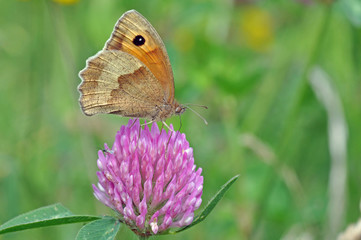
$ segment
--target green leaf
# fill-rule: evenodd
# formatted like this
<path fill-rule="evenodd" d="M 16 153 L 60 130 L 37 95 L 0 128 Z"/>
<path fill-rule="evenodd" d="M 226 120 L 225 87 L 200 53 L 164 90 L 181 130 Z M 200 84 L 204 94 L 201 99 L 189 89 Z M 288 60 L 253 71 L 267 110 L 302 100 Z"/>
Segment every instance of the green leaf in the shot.
<path fill-rule="evenodd" d="M 84 222 L 92 221 L 101 218 L 97 216 L 79 215 L 75 215 L 69 210 L 62 205 L 58 203 L 56 204 L 40 208 L 18 216 L 12 219 L 0 226 L 0 234 L 12 232 L 34 228 L 57 225 L 73 223 Z"/>
<path fill-rule="evenodd" d="M 194 220 L 191 224 L 183 228 L 179 229 L 175 231 L 170 231 L 163 233 L 166 234 L 174 234 L 185 230 L 196 225 L 197 224 L 203 221 L 210 213 L 222 198 L 227 191 L 231 186 L 239 177 L 239 175 L 237 175 L 232 178 L 220 188 L 220 189 L 208 203 L 207 205 L 202 211 Z"/>
<path fill-rule="evenodd" d="M 114 239 L 120 227 L 120 223 L 119 220 L 111 217 L 105 217 L 102 219 L 100 219 L 87 224 L 81 228 L 77 235 L 76 240 L 106 240 L 110 240 Z"/>

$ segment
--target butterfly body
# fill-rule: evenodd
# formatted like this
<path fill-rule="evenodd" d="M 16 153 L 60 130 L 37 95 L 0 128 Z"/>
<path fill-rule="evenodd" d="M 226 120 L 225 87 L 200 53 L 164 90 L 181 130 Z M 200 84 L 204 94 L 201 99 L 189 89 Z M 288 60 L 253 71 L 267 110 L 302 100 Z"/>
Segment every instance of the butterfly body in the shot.
<path fill-rule="evenodd" d="M 106 43 L 103 49 L 94 56 L 88 59 L 86 67 L 78 74 L 82 80 L 78 88 L 81 95 L 79 101 L 83 111 L 87 115 L 91 115 L 102 113 L 117 114 L 126 117 L 130 117 L 145 118 L 154 121 L 162 121 L 174 115 L 180 115 L 185 111 L 185 107 L 178 103 L 174 98 L 174 81 L 173 74 L 169 59 L 164 44 L 154 28 L 143 16 L 134 10 L 132 10 L 123 14 L 116 24 L 110 38 Z"/>

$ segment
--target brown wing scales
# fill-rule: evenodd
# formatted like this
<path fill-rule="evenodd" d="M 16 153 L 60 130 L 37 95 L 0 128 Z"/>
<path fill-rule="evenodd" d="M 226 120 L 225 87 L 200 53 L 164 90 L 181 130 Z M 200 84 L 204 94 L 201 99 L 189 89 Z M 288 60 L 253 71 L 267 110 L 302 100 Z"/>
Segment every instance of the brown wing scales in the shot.
<path fill-rule="evenodd" d="M 87 61 L 87 67 L 79 73 L 83 81 L 78 88 L 82 95 L 79 100 L 83 110 L 86 115 L 93 115 L 99 113 L 114 113 L 131 117 L 143 117 L 151 119 L 155 116 L 158 111 L 157 106 L 164 104 L 164 93 L 162 87 L 154 76 L 147 67 L 136 58 L 127 53 L 119 51 L 101 51 L 95 56 Z"/>

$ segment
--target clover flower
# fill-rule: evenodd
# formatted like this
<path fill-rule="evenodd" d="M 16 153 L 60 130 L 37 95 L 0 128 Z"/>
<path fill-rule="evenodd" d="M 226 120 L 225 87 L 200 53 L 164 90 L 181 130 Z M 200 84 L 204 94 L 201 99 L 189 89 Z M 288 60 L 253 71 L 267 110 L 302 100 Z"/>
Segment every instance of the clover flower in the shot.
<path fill-rule="evenodd" d="M 193 150 L 186 139 L 185 134 L 171 130 L 167 133 L 164 129 L 160 130 L 155 122 L 152 126 L 150 131 L 147 125 L 142 129 L 138 120 L 129 120 L 128 126 L 124 126 L 117 132 L 114 144 L 110 150 L 105 143 L 105 153 L 100 150 L 97 164 L 100 171 L 96 172 L 99 180 L 98 186 L 93 185 L 95 197 L 104 204 L 119 213 L 121 221 L 129 226 L 131 230 L 140 236 L 149 236 L 163 232 L 172 227 L 183 227 L 192 223 L 194 216 L 194 211 L 198 209 L 202 202 L 201 198 L 203 187 L 202 168 L 196 169 L 193 156 Z"/>

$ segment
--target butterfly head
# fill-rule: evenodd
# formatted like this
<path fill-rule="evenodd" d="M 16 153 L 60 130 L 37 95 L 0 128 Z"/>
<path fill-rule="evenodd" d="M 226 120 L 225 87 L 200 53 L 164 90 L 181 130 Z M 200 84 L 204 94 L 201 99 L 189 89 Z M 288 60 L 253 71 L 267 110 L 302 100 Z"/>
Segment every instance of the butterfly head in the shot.
<path fill-rule="evenodd" d="M 186 107 L 182 105 L 178 105 L 177 107 L 176 105 L 175 111 L 175 115 L 180 115 L 184 113 L 186 109 Z"/>

